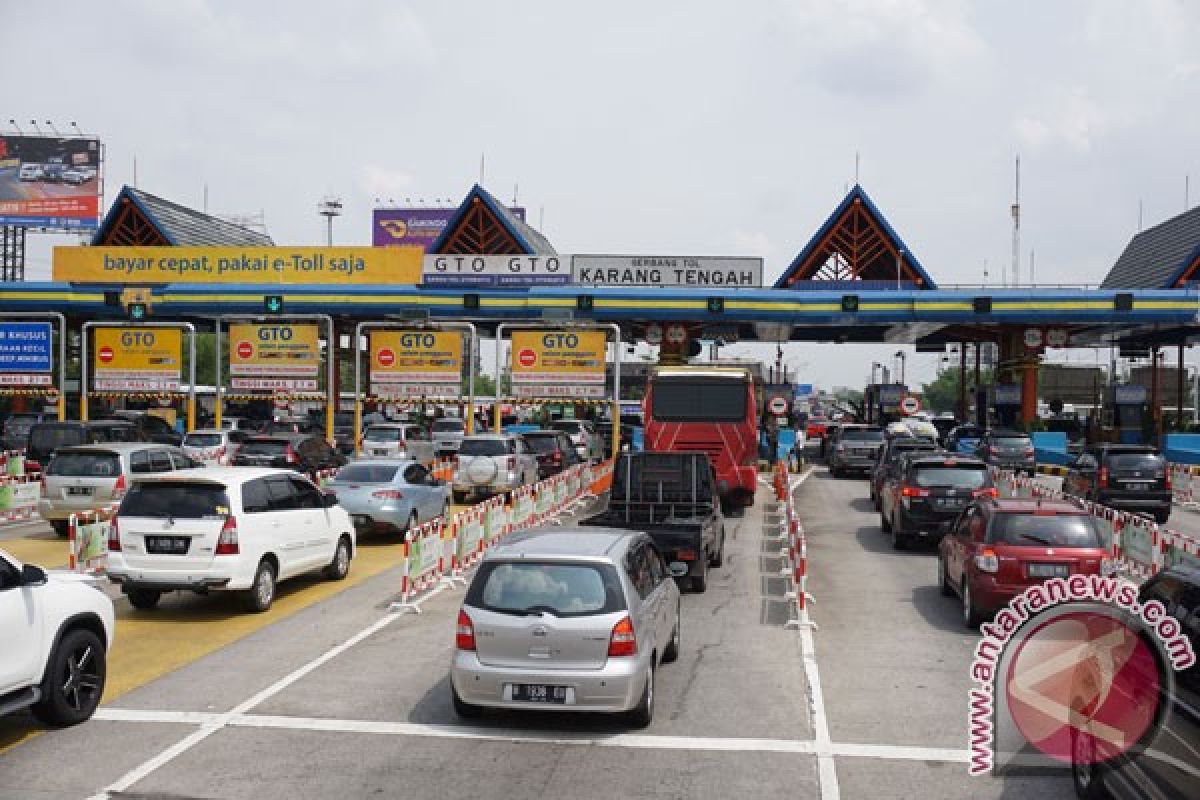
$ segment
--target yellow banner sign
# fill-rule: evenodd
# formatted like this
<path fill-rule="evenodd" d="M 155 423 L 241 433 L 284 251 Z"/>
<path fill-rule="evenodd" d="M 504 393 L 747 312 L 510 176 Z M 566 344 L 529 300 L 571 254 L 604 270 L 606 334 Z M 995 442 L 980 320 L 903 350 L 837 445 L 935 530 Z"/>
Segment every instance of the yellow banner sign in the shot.
<path fill-rule="evenodd" d="M 290 285 L 339 283 L 405 285 L 417 284 L 421 281 L 422 251 L 419 247 L 71 247 L 54 247 L 52 276 L 55 281 L 80 283 L 127 284 L 222 283 Z"/>
<path fill-rule="evenodd" d="M 525 330 L 513 332 L 511 340 L 511 369 L 513 383 L 561 384 L 604 384 L 607 351 L 605 331 L 570 331 Z"/>
<path fill-rule="evenodd" d="M 439 384 L 458 384 L 461 376 L 464 341 L 462 333 L 457 331 L 428 331 L 379 330 L 370 332 L 370 382 L 375 383 Z"/>
<path fill-rule="evenodd" d="M 260 324 L 238 323 L 229 326 L 229 372 L 231 376 L 318 377 L 320 360 L 318 325 L 311 323 L 294 324 L 284 323 L 266 323 Z"/>
<path fill-rule="evenodd" d="M 182 365 L 182 331 L 176 328 L 132 327 L 118 328 L 104 327 L 93 330 L 95 341 L 92 359 L 95 391 L 179 391 Z"/>

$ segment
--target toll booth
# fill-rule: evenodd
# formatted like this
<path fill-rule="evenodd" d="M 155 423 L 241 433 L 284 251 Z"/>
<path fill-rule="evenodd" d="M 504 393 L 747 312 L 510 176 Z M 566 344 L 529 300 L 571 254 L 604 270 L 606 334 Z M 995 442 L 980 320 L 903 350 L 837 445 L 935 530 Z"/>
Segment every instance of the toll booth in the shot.
<path fill-rule="evenodd" d="M 1018 383 L 1013 384 L 1000 384 L 992 387 L 990 404 L 994 410 L 995 426 L 1005 428 L 1012 428 L 1017 426 L 1020 419 L 1022 386 Z"/>
<path fill-rule="evenodd" d="M 864 409 L 867 416 L 866 423 L 882 427 L 893 421 L 899 420 L 902 416 L 900 409 L 900 405 L 907 393 L 907 385 L 898 383 L 872 384 L 867 386 L 864 395 Z"/>
<path fill-rule="evenodd" d="M 1143 424 L 1148 408 L 1148 394 L 1145 386 L 1133 384 L 1112 386 L 1107 393 L 1104 415 L 1105 426 L 1115 431 L 1118 443 L 1139 444 L 1144 442 Z"/>

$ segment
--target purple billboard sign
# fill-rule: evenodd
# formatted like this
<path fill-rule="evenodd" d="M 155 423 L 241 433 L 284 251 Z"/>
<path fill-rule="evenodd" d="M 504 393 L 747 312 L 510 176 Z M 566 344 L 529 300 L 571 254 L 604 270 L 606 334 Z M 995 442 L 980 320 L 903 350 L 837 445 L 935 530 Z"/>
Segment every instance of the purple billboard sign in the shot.
<path fill-rule="evenodd" d="M 374 246 L 417 246 L 426 251 L 442 232 L 457 212 L 457 208 L 413 208 L 411 209 L 377 209 L 373 211 L 372 234 L 372 242 Z M 518 219 L 525 221 L 525 208 L 512 208 L 511 210 Z"/>

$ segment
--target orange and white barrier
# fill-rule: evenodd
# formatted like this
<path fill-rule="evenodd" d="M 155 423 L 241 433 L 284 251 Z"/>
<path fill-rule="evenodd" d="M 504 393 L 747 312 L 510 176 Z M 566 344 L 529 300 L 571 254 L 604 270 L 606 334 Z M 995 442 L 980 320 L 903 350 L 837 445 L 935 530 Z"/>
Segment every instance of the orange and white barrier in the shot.
<path fill-rule="evenodd" d="M 795 614 L 785 625 L 786 629 L 817 628 L 816 623 L 809 618 L 808 606 L 814 599 L 807 589 L 807 544 L 804 528 L 796 512 L 787 465 L 780 461 L 772 468 L 772 486 L 778 502 L 779 522 L 778 538 L 783 544 L 779 552 L 783 565 L 779 573 L 788 579 L 789 589 L 785 595 L 786 600 L 795 602 Z"/>
<path fill-rule="evenodd" d="M 104 508 L 79 512 L 70 516 L 68 520 L 68 569 L 73 572 L 96 574 L 101 574 L 105 571 L 107 563 L 108 542 L 111 520 L 117 515 L 117 503 Z"/>

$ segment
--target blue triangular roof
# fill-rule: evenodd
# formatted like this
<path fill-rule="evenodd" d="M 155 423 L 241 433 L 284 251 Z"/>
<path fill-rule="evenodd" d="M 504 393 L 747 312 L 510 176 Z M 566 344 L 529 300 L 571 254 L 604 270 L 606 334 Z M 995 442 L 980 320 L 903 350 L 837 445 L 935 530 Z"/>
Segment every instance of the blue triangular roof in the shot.
<path fill-rule="evenodd" d="M 539 232 L 521 220 L 490 193 L 475 183 L 437 238 L 429 247 L 427 252 L 434 254 L 440 253 L 446 242 L 454 233 L 471 207 L 473 200 L 477 197 L 500 222 L 518 243 L 525 255 L 554 255 L 556 251 L 547 239 Z"/>
<path fill-rule="evenodd" d="M 126 184 L 121 190 L 92 238 L 92 245 L 104 244 L 126 200 L 132 203 L 172 246 L 273 246 L 271 237 L 219 218 L 178 204 Z"/>
<path fill-rule="evenodd" d="M 913 252 L 894 229 L 860 184 L 855 184 L 776 282 L 773 288 L 788 288 L 788 281 L 810 258 L 829 232 L 843 217 L 857 200 L 862 203 L 868 213 L 892 241 L 894 247 L 903 251 L 903 258 L 908 267 L 922 278 L 922 289 L 937 289 L 936 284 L 923 267 Z"/>

